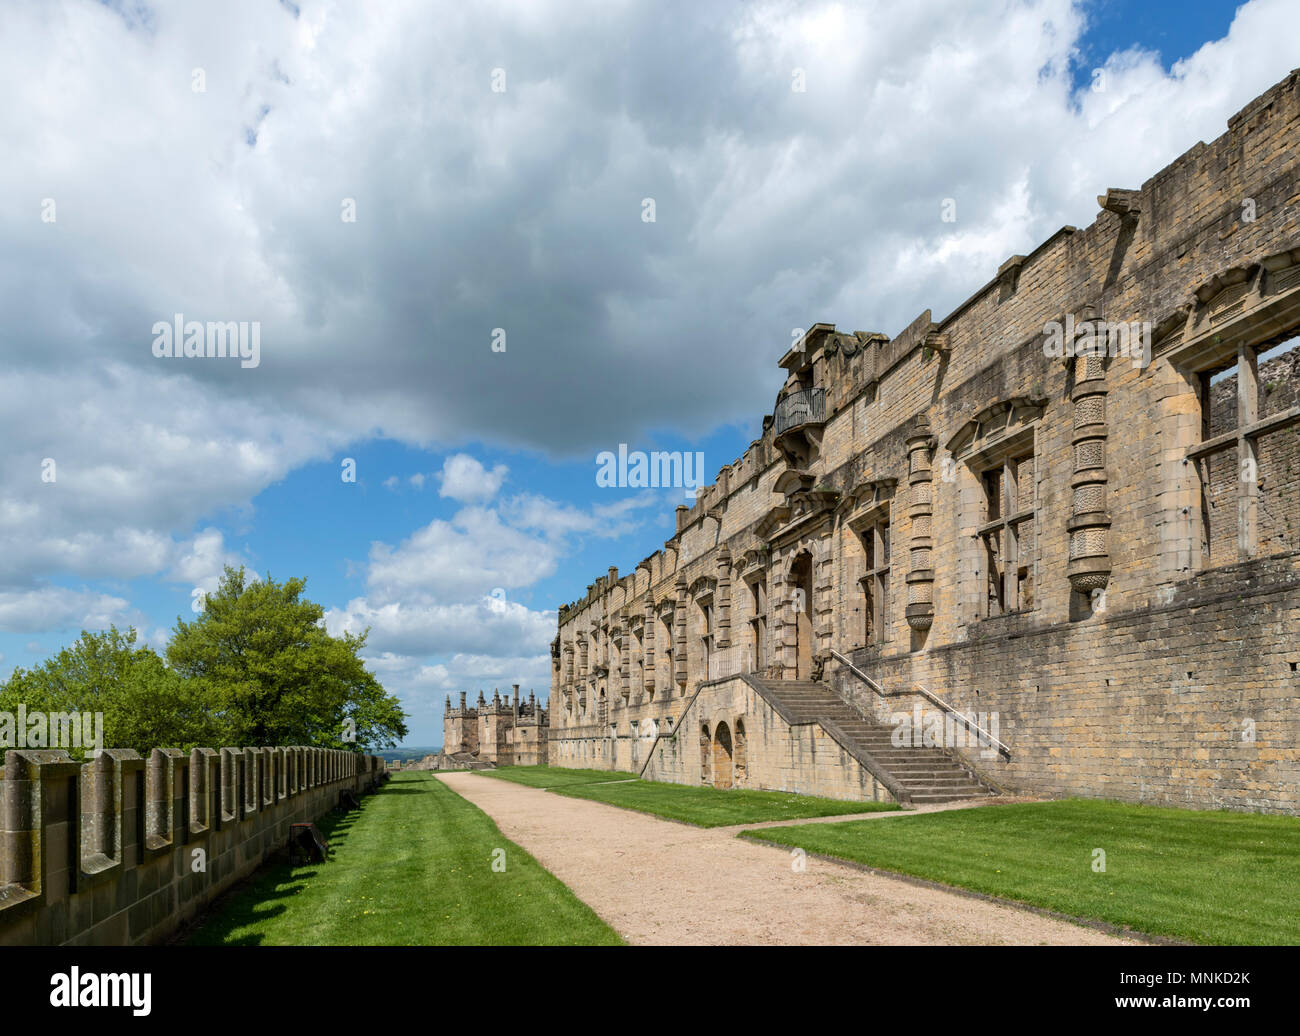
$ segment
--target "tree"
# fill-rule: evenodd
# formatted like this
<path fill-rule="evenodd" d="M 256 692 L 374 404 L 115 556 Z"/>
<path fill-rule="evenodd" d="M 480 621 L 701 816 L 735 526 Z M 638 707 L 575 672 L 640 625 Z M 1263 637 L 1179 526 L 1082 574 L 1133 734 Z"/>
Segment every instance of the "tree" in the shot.
<path fill-rule="evenodd" d="M 223 717 L 228 744 L 254 746 L 298 744 L 353 749 L 391 747 L 406 735 L 405 715 L 396 697 L 387 694 L 359 657 L 367 634 L 332 637 L 323 626 L 324 608 L 302 596 L 306 581 L 295 577 L 278 584 L 269 576 L 261 581 L 247 579 L 244 568 L 226 568 L 218 590 L 206 598 L 204 613 L 190 623 L 178 617 L 166 657 L 175 672 L 200 684 L 210 705 Z"/>
<path fill-rule="evenodd" d="M 65 713 L 101 714 L 103 719 L 103 748 L 132 748 L 145 756 L 155 747 L 177 747 L 185 750 L 214 742 L 220 736 L 222 717 L 208 708 L 198 687 L 167 668 L 161 657 L 148 646 L 137 646 L 138 633 L 133 627 L 124 632 L 114 626 L 103 632 L 82 632 L 78 640 L 33 670 L 17 669 L 0 689 L 0 712 L 16 715 L 21 704 L 29 715 L 38 711 L 49 715 Z M 84 757 L 86 744 L 79 747 L 65 746 L 74 757 Z"/>

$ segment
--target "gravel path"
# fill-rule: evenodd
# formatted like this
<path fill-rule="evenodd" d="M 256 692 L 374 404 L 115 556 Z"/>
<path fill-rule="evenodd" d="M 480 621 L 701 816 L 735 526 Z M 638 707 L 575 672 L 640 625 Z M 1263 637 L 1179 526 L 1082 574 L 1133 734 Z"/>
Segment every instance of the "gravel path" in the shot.
<path fill-rule="evenodd" d="M 523 847 L 632 944 L 660 945 L 795 944 L 1121 944 L 1126 941 L 1101 932 L 1024 910 L 809 857 L 804 873 L 794 873 L 790 852 L 737 839 L 734 828 L 700 829 L 596 802 L 575 799 L 472 773 L 438 775 L 453 789 L 491 816 L 506 837 Z"/>

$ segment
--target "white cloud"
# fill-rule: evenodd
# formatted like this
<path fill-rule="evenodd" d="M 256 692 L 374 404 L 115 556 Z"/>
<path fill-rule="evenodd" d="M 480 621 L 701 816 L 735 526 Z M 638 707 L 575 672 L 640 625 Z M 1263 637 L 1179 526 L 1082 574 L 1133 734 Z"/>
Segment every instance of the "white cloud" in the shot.
<path fill-rule="evenodd" d="M 179 556 L 166 577 L 171 580 L 186 583 L 210 593 L 216 590 L 226 565 L 238 567 L 249 563 L 237 553 L 226 550 L 222 531 L 209 527 L 194 537 L 190 543 L 179 548 Z"/>
<path fill-rule="evenodd" d="M 345 632 L 358 634 L 370 626 L 369 650 L 427 657 L 465 650 L 485 653 L 526 650 L 539 654 L 546 651 L 555 633 L 556 617 L 554 611 L 535 611 L 520 603 L 506 602 L 503 606 L 480 602 L 435 603 L 430 601 L 405 601 L 376 604 L 361 596 L 351 601 L 343 608 L 331 609 L 326 615 L 326 627 L 335 637 Z"/>
<path fill-rule="evenodd" d="M 540 531 L 550 540 L 578 534 L 589 534 L 604 538 L 616 538 L 625 535 L 641 523 L 627 516 L 632 512 L 647 508 L 665 508 L 663 496 L 652 491 L 644 491 L 584 510 L 575 506 L 554 501 L 536 494 L 526 493 L 513 497 L 503 509 L 511 522 L 520 528 Z"/>
<path fill-rule="evenodd" d="M 445 459 L 441 474 L 440 496 L 450 498 L 465 503 L 486 503 L 495 497 L 509 471 L 505 465 L 498 464 L 489 471 L 476 459 L 466 454 L 461 453 L 450 456 Z"/>
<path fill-rule="evenodd" d="M 367 577 L 368 591 L 381 601 L 394 601 L 410 593 L 429 594 L 443 599 L 462 600 L 489 593 L 493 587 L 523 587 L 554 573 L 558 557 L 558 547 L 505 524 L 495 510 L 471 507 L 460 510 L 450 521 L 438 519 L 418 530 L 395 548 L 379 541 L 371 546 Z"/>
<path fill-rule="evenodd" d="M 99 629 L 114 624 L 121 626 L 140 621 L 138 614 L 129 609 L 128 602 L 122 598 L 86 590 L 77 590 L 61 587 L 42 587 L 23 591 L 0 591 L 0 631 L 16 633 L 31 633 L 64 630 Z"/>
<path fill-rule="evenodd" d="M 1087 225 L 1107 186 L 1135 187 L 1198 140 L 1219 136 L 1228 117 L 1295 65 L 1293 2 L 1253 0 L 1237 10 L 1229 33 L 1165 72 L 1154 55 L 1134 48 L 1105 59 L 1105 92 L 1074 91 L 1072 69 L 1087 10 L 1063 0 L 977 5 L 951 0 L 889 5 L 765 2 L 684 8 L 667 23 L 654 1 L 543 0 L 522 10 L 472 7 L 432 20 L 423 0 L 392 0 L 378 19 L 364 6 L 321 0 L 290 10 L 263 2 L 108 4 L 11 0 L 0 5 L 0 119 L 0 197 L 0 309 L 6 317 L 0 384 L 0 629 L 44 632 L 132 615 L 127 600 L 92 585 L 148 577 L 202 584 L 237 554 L 211 516 L 250 508 L 265 488 L 351 444 L 381 437 L 440 452 L 474 442 L 574 457 L 669 426 L 688 436 L 766 412 L 783 377 L 775 365 L 793 327 L 820 320 L 893 334 L 927 307 L 940 317 L 988 280 L 1008 254 L 1027 251 L 1064 224 Z M 582 508 L 544 496 L 512 476 L 518 494 L 498 500 L 510 471 L 456 452 L 438 473 L 440 495 L 467 507 L 369 553 L 365 593 L 330 615 L 347 629 L 373 622 L 376 651 L 419 658 L 426 683 L 466 675 L 431 650 L 540 659 L 549 613 L 528 607 L 526 589 L 555 572 L 574 537 L 621 537 L 645 514 L 672 528 L 652 494 Z M 191 319 L 260 321 L 260 366 L 152 356 L 151 326 L 180 312 Z M 385 478 L 383 488 L 423 487 L 426 475 Z M 507 93 L 490 91 L 490 65 L 508 69 Z M 640 222 L 640 198 L 656 197 L 658 222 Z M 509 594 L 502 612 L 483 602 L 496 586 Z M 508 330 L 508 352 L 492 352 L 490 332 Z M 790 90 L 793 67 L 807 70 L 807 92 Z M 957 201 L 957 223 L 939 219 L 944 198 Z M 190 89 L 195 65 L 206 71 L 207 92 Z M 356 223 L 339 219 L 344 198 L 356 201 Z M 43 459 L 57 461 L 57 481 L 40 480 Z M 45 198 L 58 204 L 55 223 L 40 218 Z"/>

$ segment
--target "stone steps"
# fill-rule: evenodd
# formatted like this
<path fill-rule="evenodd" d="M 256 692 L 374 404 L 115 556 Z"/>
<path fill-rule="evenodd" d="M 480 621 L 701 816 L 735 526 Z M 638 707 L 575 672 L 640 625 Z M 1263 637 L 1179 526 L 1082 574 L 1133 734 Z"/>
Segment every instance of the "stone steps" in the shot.
<path fill-rule="evenodd" d="M 786 681 L 763 679 L 758 682 L 795 722 L 825 722 L 833 725 L 902 788 L 908 802 L 918 805 L 943 803 L 990 796 L 996 792 L 983 784 L 944 751 L 932 746 L 898 746 L 893 743 L 893 727 L 872 720 L 842 699 L 828 685 L 807 681 Z"/>

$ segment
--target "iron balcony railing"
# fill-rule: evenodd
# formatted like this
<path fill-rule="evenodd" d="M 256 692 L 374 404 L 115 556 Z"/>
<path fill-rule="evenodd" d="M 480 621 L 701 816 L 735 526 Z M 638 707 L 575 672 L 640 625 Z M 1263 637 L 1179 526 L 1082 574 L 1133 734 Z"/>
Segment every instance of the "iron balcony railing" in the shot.
<path fill-rule="evenodd" d="M 779 401 L 774 412 L 774 434 L 778 435 L 803 425 L 825 423 L 825 390 L 821 388 L 811 388 L 790 393 Z"/>

